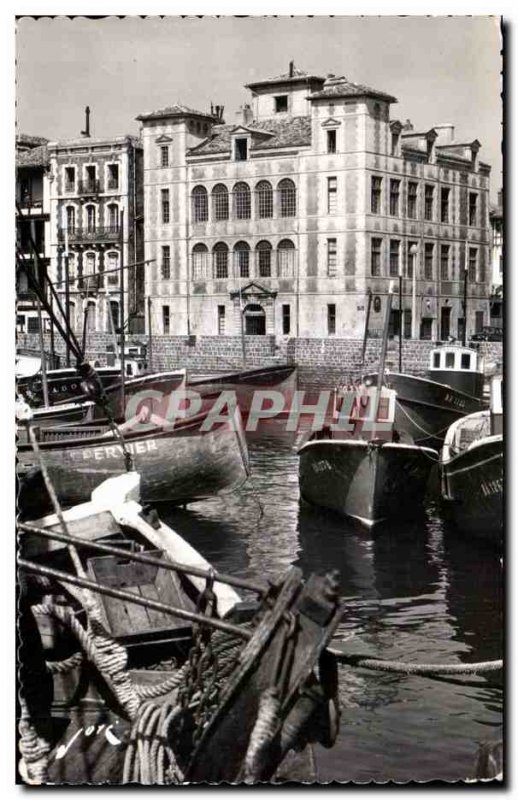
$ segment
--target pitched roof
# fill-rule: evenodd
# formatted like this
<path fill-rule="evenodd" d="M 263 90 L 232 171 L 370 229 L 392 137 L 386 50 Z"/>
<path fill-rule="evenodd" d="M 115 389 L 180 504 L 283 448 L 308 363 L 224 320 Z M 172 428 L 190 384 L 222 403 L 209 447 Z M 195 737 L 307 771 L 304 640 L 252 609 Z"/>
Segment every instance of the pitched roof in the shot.
<path fill-rule="evenodd" d="M 342 76 L 338 77 L 328 78 L 321 90 L 310 95 L 311 99 L 335 97 L 369 96 L 381 99 L 391 103 L 398 102 L 396 98 L 383 92 L 358 83 L 353 82 Z"/>
<path fill-rule="evenodd" d="M 252 133 L 271 134 L 268 138 L 261 137 L 261 142 L 251 142 L 251 150 L 264 149 L 273 149 L 292 146 L 306 146 L 311 144 L 311 117 L 294 117 L 287 120 L 278 120 L 270 119 L 253 121 L 249 127 Z M 211 137 L 190 149 L 189 154 L 196 155 L 230 152 L 231 142 L 231 135 L 233 131 L 243 126 L 232 124 L 214 126 Z"/>
<path fill-rule="evenodd" d="M 325 76 L 315 75 L 299 69 L 293 66 L 293 68 L 288 72 L 275 77 L 252 82 L 245 84 L 245 88 L 252 89 L 256 87 L 265 86 L 272 84 L 283 84 L 287 83 L 317 81 L 323 82 L 325 80 Z"/>
<path fill-rule="evenodd" d="M 16 154 L 16 167 L 48 167 L 50 162 L 47 145 L 45 144 L 30 149 L 18 151 Z"/>
<path fill-rule="evenodd" d="M 215 116 L 207 112 L 204 112 L 193 109 L 178 103 L 176 104 L 153 111 L 143 113 L 137 116 L 136 119 L 142 121 L 154 119 L 158 119 L 170 117 L 195 116 L 206 118 L 212 120 L 217 119 Z"/>

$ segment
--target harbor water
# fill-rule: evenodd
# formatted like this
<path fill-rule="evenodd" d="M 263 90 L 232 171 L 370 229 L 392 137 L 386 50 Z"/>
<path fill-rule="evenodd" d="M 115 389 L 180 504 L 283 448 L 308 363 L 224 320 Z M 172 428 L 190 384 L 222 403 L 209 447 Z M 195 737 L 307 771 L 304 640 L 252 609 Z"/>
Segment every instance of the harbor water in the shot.
<path fill-rule="evenodd" d="M 159 514 L 220 570 L 256 580 L 278 577 L 293 564 L 307 574 L 338 569 L 345 612 L 336 636 L 347 653 L 414 663 L 469 663 L 503 658 L 503 570 L 500 554 L 458 532 L 444 517 L 439 498 L 431 491 L 421 519 L 367 532 L 337 516 L 307 506 L 299 500 L 296 434 L 285 432 L 283 421 L 271 421 L 269 431 L 249 442 L 252 479 L 240 492 L 180 509 L 162 506 Z M 340 734 L 334 749 L 315 748 L 318 781 L 456 781 L 474 776 L 479 743 L 502 738 L 503 706 L 503 673 L 435 678 L 375 672 L 339 665 L 341 716 Z"/>

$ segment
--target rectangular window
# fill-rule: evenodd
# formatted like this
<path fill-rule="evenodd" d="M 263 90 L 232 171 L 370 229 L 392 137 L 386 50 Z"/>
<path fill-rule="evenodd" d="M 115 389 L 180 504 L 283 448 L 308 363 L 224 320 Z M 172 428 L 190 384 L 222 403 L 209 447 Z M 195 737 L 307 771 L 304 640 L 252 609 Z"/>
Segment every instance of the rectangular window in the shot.
<path fill-rule="evenodd" d="M 327 130 L 327 153 L 332 154 L 336 153 L 336 130 Z"/>
<path fill-rule="evenodd" d="M 390 240 L 389 247 L 389 274 L 391 277 L 398 276 L 399 272 L 400 260 L 400 240 Z"/>
<path fill-rule="evenodd" d="M 29 316 L 27 319 L 27 333 L 39 333 L 39 322 L 38 317 L 34 316 Z"/>
<path fill-rule="evenodd" d="M 95 192 L 97 188 L 96 185 L 96 169 L 95 165 L 88 165 L 85 170 L 86 176 L 85 188 L 87 192 Z"/>
<path fill-rule="evenodd" d="M 482 331 L 484 324 L 484 312 L 482 311 L 476 311 L 475 314 L 475 333 L 478 333 Z"/>
<path fill-rule="evenodd" d="M 440 272 L 441 280 L 448 281 L 450 277 L 449 261 L 450 261 L 450 245 L 441 245 L 440 258 Z"/>
<path fill-rule="evenodd" d="M 337 242 L 336 238 L 327 239 L 327 275 L 330 277 L 335 277 L 337 270 Z"/>
<path fill-rule="evenodd" d="M 109 164 L 107 167 L 107 190 L 115 190 L 119 188 L 119 164 Z"/>
<path fill-rule="evenodd" d="M 225 335 L 225 317 L 226 309 L 224 305 L 218 305 L 217 309 L 218 317 L 218 335 Z"/>
<path fill-rule="evenodd" d="M 408 241 L 406 249 L 407 273 L 407 277 L 412 280 L 414 276 L 414 264 L 417 269 L 417 263 L 418 243 L 416 242 Z M 416 269 L 416 278 L 419 277 Z"/>
<path fill-rule="evenodd" d="M 170 334 L 170 309 L 169 305 L 162 305 L 162 325 L 164 334 Z"/>
<path fill-rule="evenodd" d="M 409 309 L 405 309 L 403 313 L 403 338 L 407 339 L 411 338 L 412 334 L 412 311 Z"/>
<path fill-rule="evenodd" d="M 407 205 L 407 216 L 412 219 L 417 219 L 417 202 L 418 184 L 415 182 L 408 182 Z"/>
<path fill-rule="evenodd" d="M 478 248 L 469 248 L 468 273 L 468 279 L 471 284 L 477 281 L 477 276 Z"/>
<path fill-rule="evenodd" d="M 330 215 L 335 215 L 337 211 L 337 177 L 329 177 L 327 180 L 327 213 Z"/>
<path fill-rule="evenodd" d="M 74 167 L 65 167 L 65 192 L 70 193 L 74 192 L 75 188 L 76 171 Z"/>
<path fill-rule="evenodd" d="M 283 113 L 288 111 L 288 95 L 283 95 L 281 96 L 277 96 L 274 98 L 275 104 L 275 113 Z"/>
<path fill-rule="evenodd" d="M 399 133 L 396 132 L 392 132 L 391 137 L 391 156 L 395 156 L 399 155 Z"/>
<path fill-rule="evenodd" d="M 432 340 L 432 327 L 433 319 L 425 317 L 421 319 L 420 330 L 420 339 L 425 340 Z"/>
<path fill-rule="evenodd" d="M 241 139 L 235 139 L 235 161 L 242 161 L 247 160 L 248 156 L 248 140 L 245 138 Z"/>
<path fill-rule="evenodd" d="M 442 223 L 448 223 L 450 218 L 450 189 L 443 187 L 441 190 L 441 211 L 440 218 Z"/>
<path fill-rule="evenodd" d="M 400 180 L 394 179 L 390 179 L 390 193 L 389 212 L 391 216 L 399 216 L 400 200 Z"/>
<path fill-rule="evenodd" d="M 165 145 L 160 147 L 160 161 L 161 167 L 168 167 L 169 165 L 169 146 Z"/>
<path fill-rule="evenodd" d="M 477 205 L 478 197 L 476 193 L 469 193 L 469 226 L 477 226 Z"/>
<path fill-rule="evenodd" d="M 371 241 L 371 275 L 374 277 L 381 275 L 381 258 L 382 238 L 373 238 Z"/>
<path fill-rule="evenodd" d="M 162 246 L 162 260 L 161 269 L 162 279 L 166 280 L 170 279 L 170 247 L 170 245 Z"/>
<path fill-rule="evenodd" d="M 169 193 L 169 189 L 161 189 L 161 207 L 162 223 L 166 224 L 170 222 L 170 212 Z"/>
<path fill-rule="evenodd" d="M 376 214 L 381 214 L 382 177 L 375 176 L 371 176 L 371 213 Z"/>
<path fill-rule="evenodd" d="M 425 243 L 424 260 L 424 276 L 425 280 L 434 280 L 434 243 L 427 242 Z"/>
<path fill-rule="evenodd" d="M 336 332 L 336 304 L 327 304 L 327 329 L 328 335 L 334 335 Z"/>
<path fill-rule="evenodd" d="M 282 304 L 282 330 L 284 336 L 290 334 L 291 322 L 291 308 L 289 304 Z"/>
<path fill-rule="evenodd" d="M 485 283 L 486 279 L 486 275 L 485 262 L 483 258 L 484 253 L 480 251 L 478 259 L 478 282 Z"/>
<path fill-rule="evenodd" d="M 434 185 L 426 184 L 424 188 L 424 219 L 427 221 L 433 221 L 434 215 Z"/>

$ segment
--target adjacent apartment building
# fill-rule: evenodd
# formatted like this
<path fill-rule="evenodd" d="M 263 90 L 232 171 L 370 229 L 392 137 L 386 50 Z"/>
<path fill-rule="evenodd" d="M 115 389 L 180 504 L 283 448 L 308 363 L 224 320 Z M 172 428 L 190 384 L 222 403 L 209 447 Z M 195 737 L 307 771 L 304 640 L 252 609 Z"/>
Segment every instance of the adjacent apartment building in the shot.
<path fill-rule="evenodd" d="M 65 305 L 65 297 L 68 290 L 70 320 L 76 331 L 81 331 L 86 317 L 88 331 L 110 332 L 120 330 L 122 313 L 126 330 L 137 333 L 143 331 L 144 292 L 142 188 L 143 176 L 142 149 L 138 138 L 129 135 L 94 139 L 90 134 L 87 108 L 86 127 L 79 138 L 48 142 L 51 181 L 50 196 L 50 240 L 52 256 L 52 277 Z M 124 310 L 120 308 L 120 266 L 124 266 Z M 85 318 L 85 306 L 89 310 Z"/>
<path fill-rule="evenodd" d="M 307 74 L 290 63 L 287 74 L 249 84 L 250 99 L 232 123 L 225 123 L 219 105 L 204 113 L 179 104 L 140 115 L 144 160 L 144 221 L 145 257 L 151 261 L 145 272 L 145 293 L 151 299 L 149 316 L 153 333 L 209 335 L 268 334 L 293 337 L 362 337 L 369 304 L 371 329 L 381 329 L 390 281 L 394 281 L 393 331 L 399 330 L 398 279 L 402 275 L 404 336 L 434 340 L 462 336 L 464 326 L 463 287 L 467 279 L 467 335 L 489 323 L 490 268 L 489 263 L 489 166 L 479 159 L 479 140 L 458 141 L 452 124 L 440 124 L 421 131 L 390 116 L 396 97 L 340 77 Z"/>

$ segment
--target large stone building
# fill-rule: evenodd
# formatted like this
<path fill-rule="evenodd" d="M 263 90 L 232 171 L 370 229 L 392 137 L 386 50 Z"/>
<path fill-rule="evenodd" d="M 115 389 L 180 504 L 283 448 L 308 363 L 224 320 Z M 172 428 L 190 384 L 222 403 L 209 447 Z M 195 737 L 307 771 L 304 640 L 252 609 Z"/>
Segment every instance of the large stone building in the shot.
<path fill-rule="evenodd" d="M 479 141 L 456 141 L 453 125 L 436 125 L 422 132 L 389 116 L 395 97 L 339 77 L 311 75 L 294 68 L 293 62 L 285 75 L 247 85 L 252 97 L 233 123 L 224 123 L 220 106 L 207 113 L 177 105 L 140 115 L 145 167 L 144 190 L 145 258 L 155 260 L 146 270 L 146 295 L 150 297 L 153 334 L 273 334 L 279 337 L 362 337 L 367 306 L 371 306 L 370 327 L 380 330 L 390 281 L 396 281 L 392 329 L 398 330 L 397 278 L 403 274 L 403 319 L 405 336 L 436 339 L 461 336 L 464 324 L 463 293 L 466 274 L 468 298 L 468 335 L 489 322 L 489 167 L 479 159 Z"/>
<path fill-rule="evenodd" d="M 48 143 L 51 179 L 50 202 L 50 231 L 52 254 L 52 276 L 64 302 L 68 275 L 69 306 L 70 320 L 77 331 L 82 331 L 85 304 L 88 304 L 88 330 L 101 332 L 120 329 L 121 320 L 120 299 L 120 265 L 125 265 L 124 321 L 127 329 L 135 333 L 143 330 L 144 299 L 143 286 L 142 149 L 138 138 L 129 135 L 106 138 L 90 137 L 88 115 L 86 129 L 79 138 Z"/>
<path fill-rule="evenodd" d="M 503 192 L 501 189 L 498 194 L 498 202 L 490 209 L 491 241 L 491 270 L 492 274 L 491 278 L 490 317 L 490 322 L 492 326 L 499 327 L 503 327 L 503 293 L 504 271 L 504 257 L 503 246 L 504 232 L 503 227 L 504 223 L 503 208 Z"/>
<path fill-rule="evenodd" d="M 30 239 L 34 242 L 41 265 L 48 268 L 50 261 L 50 192 L 48 142 L 44 137 L 21 134 L 16 137 L 16 212 L 17 246 L 19 258 L 26 262 L 26 266 L 37 276 L 37 265 Z M 17 269 L 16 296 L 16 328 L 19 333 L 37 333 L 40 328 L 35 295 L 30 291 L 26 273 L 21 269 Z M 42 316 L 44 330 L 50 330 L 48 317 L 43 311 Z"/>

